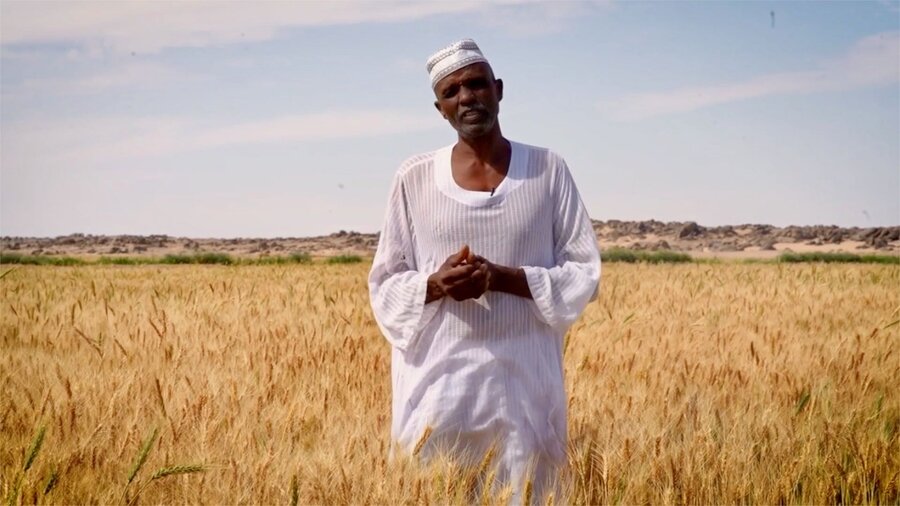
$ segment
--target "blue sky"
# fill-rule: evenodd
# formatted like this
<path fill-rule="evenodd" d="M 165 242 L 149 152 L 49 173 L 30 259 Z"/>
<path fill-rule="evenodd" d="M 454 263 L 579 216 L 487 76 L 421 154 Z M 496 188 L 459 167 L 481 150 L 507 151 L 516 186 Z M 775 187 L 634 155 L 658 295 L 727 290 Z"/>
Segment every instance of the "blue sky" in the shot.
<path fill-rule="evenodd" d="M 0 235 L 54 236 L 77 232 L 99 234 L 163 234 L 198 237 L 266 237 L 328 234 L 342 229 L 374 232 L 380 227 L 391 177 L 405 157 L 453 143 L 456 135 L 434 110 L 424 62 L 431 53 L 460 38 L 474 37 L 506 86 L 500 121 L 507 138 L 554 149 L 565 157 L 594 219 L 693 220 L 705 225 L 753 223 L 871 226 L 900 224 L 900 4 L 896 2 L 410 2 L 349 0 L 333 2 L 0 2 Z"/>

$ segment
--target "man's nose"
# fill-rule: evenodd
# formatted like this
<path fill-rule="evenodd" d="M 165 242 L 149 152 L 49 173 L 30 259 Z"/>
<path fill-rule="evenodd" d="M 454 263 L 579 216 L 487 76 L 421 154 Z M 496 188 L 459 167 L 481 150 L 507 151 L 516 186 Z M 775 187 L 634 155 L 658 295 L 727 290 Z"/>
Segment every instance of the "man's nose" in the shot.
<path fill-rule="evenodd" d="M 461 86 L 459 92 L 459 101 L 462 103 L 470 103 L 475 101 L 475 94 L 466 86 Z"/>

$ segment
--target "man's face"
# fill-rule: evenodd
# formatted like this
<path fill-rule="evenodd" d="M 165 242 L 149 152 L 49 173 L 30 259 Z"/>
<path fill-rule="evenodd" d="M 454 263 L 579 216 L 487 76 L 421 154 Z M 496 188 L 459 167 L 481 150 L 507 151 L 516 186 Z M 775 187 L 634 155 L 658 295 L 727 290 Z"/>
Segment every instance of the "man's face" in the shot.
<path fill-rule="evenodd" d="M 491 68 L 485 63 L 477 63 L 458 70 L 439 81 L 434 89 L 436 97 L 435 107 L 462 137 L 472 139 L 486 135 L 496 126 L 499 112 L 499 103 L 502 98 L 503 84 L 501 80 L 494 78 Z"/>

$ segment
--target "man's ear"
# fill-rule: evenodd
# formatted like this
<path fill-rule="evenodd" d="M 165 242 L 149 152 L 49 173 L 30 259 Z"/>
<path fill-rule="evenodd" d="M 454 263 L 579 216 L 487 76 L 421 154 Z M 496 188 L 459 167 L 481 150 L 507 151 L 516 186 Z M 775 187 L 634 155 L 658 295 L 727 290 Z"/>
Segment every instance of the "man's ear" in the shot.
<path fill-rule="evenodd" d="M 498 102 L 502 100 L 503 96 L 503 83 L 502 79 L 496 79 L 495 81 L 496 91 L 497 89 Z"/>
<path fill-rule="evenodd" d="M 434 105 L 436 109 L 441 115 L 444 119 L 447 119 L 447 117 L 445 113 L 441 110 L 439 103 L 437 100 L 435 100 Z"/>

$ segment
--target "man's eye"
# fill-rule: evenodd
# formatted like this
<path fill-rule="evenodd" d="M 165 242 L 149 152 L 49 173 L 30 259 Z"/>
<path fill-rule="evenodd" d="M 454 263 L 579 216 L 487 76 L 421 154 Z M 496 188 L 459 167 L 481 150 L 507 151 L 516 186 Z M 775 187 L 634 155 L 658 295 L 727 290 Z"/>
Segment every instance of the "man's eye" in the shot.
<path fill-rule="evenodd" d="M 458 85 L 452 85 L 444 90 L 442 94 L 442 98 L 450 98 L 454 96 L 458 93 L 459 87 Z"/>
<path fill-rule="evenodd" d="M 466 83 L 468 88 L 473 90 L 478 89 L 483 89 L 487 87 L 488 83 L 487 79 L 483 78 L 478 78 L 470 80 Z"/>

